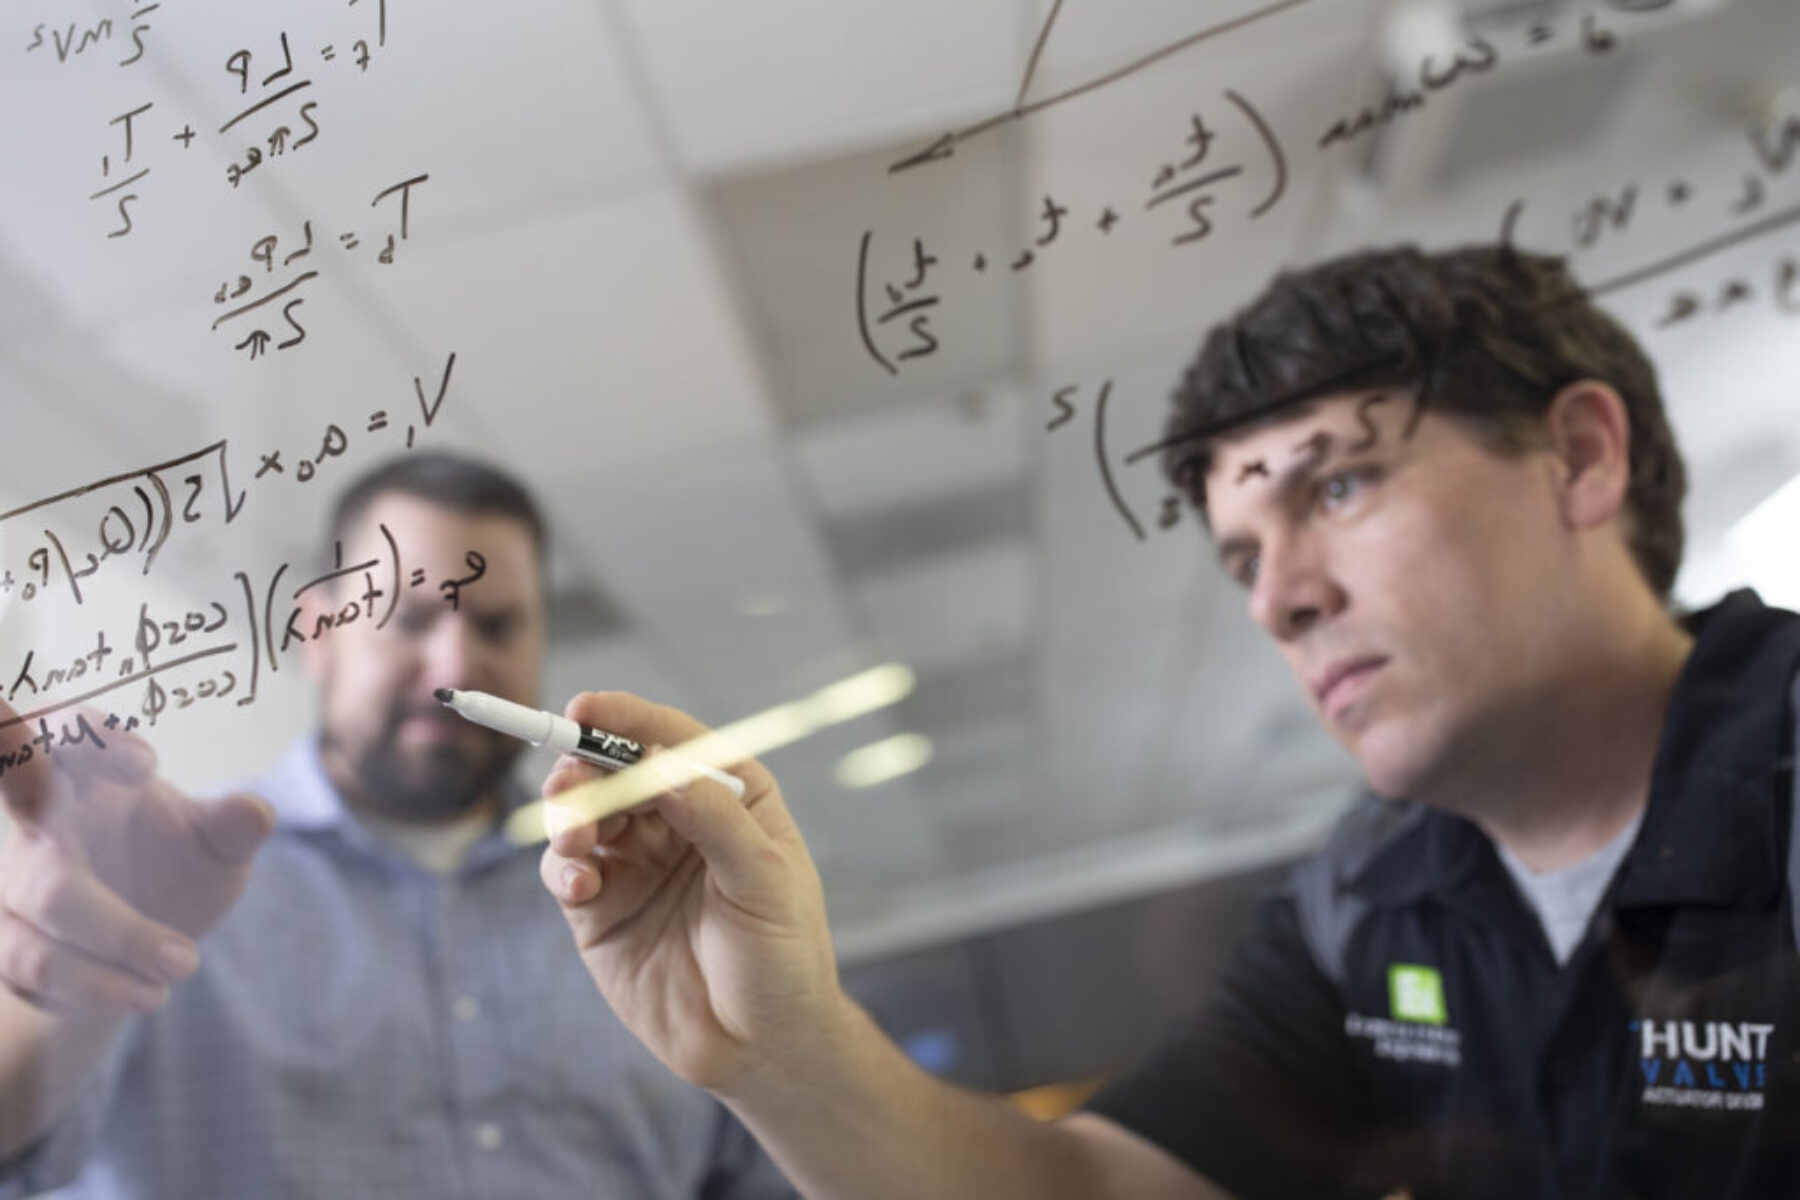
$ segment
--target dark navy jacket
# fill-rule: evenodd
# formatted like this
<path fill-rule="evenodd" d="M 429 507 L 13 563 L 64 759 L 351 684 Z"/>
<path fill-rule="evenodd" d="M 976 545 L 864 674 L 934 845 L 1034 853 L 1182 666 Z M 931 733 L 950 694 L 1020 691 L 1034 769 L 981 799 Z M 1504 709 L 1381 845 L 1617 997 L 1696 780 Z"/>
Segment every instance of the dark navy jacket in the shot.
<path fill-rule="evenodd" d="M 1345 817 L 1329 844 L 1260 909 L 1257 925 L 1192 1026 L 1094 1101 L 1093 1109 L 1163 1146 L 1239 1197 L 1378 1196 L 1405 1185 L 1415 1197 L 1800 1197 L 1800 964 L 1795 941 L 1800 845 L 1791 832 L 1800 619 L 1740 591 L 1691 621 L 1697 640 L 1671 700 L 1643 823 L 1585 938 L 1562 968 L 1486 837 L 1463 817 L 1372 798 Z"/>

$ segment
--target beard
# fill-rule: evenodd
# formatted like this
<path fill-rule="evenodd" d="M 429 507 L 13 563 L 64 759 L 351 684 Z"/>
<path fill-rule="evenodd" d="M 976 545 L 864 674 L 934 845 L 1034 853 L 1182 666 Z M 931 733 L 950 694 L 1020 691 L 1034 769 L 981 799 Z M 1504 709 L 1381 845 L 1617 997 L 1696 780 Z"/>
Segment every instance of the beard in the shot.
<path fill-rule="evenodd" d="M 427 714 L 436 719 L 444 712 L 434 701 L 429 707 L 416 710 L 403 706 L 390 710 L 378 731 L 357 745 L 327 729 L 322 736 L 328 758 L 335 757 L 351 770 L 355 806 L 393 821 L 427 823 L 445 821 L 467 814 L 495 789 L 524 748 L 518 741 L 482 729 L 478 738 L 451 743 L 435 742 L 417 749 L 402 748 L 398 734 L 401 725 L 409 716 Z"/>

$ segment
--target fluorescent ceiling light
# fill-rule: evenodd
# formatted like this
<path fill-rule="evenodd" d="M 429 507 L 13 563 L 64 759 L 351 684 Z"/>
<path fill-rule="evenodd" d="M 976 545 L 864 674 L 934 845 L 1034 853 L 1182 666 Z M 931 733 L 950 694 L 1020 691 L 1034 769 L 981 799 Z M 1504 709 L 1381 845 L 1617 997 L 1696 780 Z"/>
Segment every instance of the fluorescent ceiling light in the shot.
<path fill-rule="evenodd" d="M 722 770 L 799 740 L 829 726 L 890 706 L 911 693 L 917 681 L 913 670 L 901 664 L 891 663 L 871 668 L 821 688 L 809 696 L 770 708 L 671 748 L 677 760 L 667 765 L 679 772 L 682 759 Z M 667 777 L 639 765 L 560 793 L 551 806 L 540 800 L 518 808 L 506 821 L 505 834 L 518 844 L 532 844 L 546 839 L 545 822 L 548 808 L 556 808 L 559 825 L 590 821 L 631 807 L 665 790 Z"/>
<path fill-rule="evenodd" d="M 927 764 L 933 756 L 933 744 L 929 738 L 917 733 L 901 733 L 864 746 L 843 755 L 835 769 L 835 777 L 840 786 L 851 789 L 869 788 L 916 771 Z"/>
<path fill-rule="evenodd" d="M 737 607 L 740 614 L 747 617 L 758 618 L 774 616 L 785 612 L 789 606 L 787 598 L 782 594 L 770 592 L 745 596 L 739 600 Z"/>

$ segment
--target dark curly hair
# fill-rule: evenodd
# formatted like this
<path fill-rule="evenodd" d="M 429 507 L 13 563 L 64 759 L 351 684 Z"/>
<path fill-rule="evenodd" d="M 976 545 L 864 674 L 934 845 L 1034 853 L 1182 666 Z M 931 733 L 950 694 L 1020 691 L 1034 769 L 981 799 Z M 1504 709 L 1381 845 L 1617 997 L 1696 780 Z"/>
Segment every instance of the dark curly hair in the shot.
<path fill-rule="evenodd" d="M 1686 487 L 1685 469 L 1666 418 L 1654 368 L 1633 338 L 1588 298 L 1559 259 L 1486 244 L 1430 254 L 1411 246 L 1361 252 L 1278 276 L 1257 301 L 1211 330 L 1173 395 L 1163 459 L 1168 475 L 1204 513 L 1206 479 L 1216 435 L 1280 417 L 1296 403 L 1343 391 L 1397 386 L 1414 394 L 1420 406 L 1454 416 L 1497 453 L 1516 453 L 1541 441 L 1538 422 L 1559 390 L 1582 379 L 1610 384 L 1624 399 L 1630 425 L 1629 544 L 1640 571 L 1658 596 L 1667 599 L 1681 562 L 1684 536 L 1680 509 Z"/>

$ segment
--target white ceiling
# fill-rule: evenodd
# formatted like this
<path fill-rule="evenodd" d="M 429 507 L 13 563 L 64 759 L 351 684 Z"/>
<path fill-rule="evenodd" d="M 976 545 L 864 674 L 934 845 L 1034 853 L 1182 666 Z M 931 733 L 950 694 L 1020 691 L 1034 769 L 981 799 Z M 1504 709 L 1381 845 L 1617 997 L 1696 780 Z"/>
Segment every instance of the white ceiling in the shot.
<path fill-rule="evenodd" d="M 1063 1 L 1026 82 L 1051 3 L 553 1 L 525 6 L 386 2 L 126 5 L 89 0 L 45 22 L 14 16 L 0 90 L 0 408 L 9 436 L 0 512 L 225 442 L 243 513 L 177 529 L 152 572 L 94 588 L 85 606 L 9 603 L 0 626 L 0 674 L 131 635 L 138 606 L 198 606 L 304 560 L 328 489 L 404 441 L 489 451 L 540 488 L 554 520 L 559 624 L 549 691 L 629 687 L 727 721 L 891 657 L 920 673 L 911 701 L 771 756 L 818 854 L 845 952 L 866 955 L 1296 852 L 1345 800 L 1353 777 L 1213 569 L 1191 517 L 1161 528 L 1168 487 L 1129 452 L 1159 437 L 1165 395 L 1202 331 L 1282 267 L 1369 242 L 1492 238 L 1516 201 L 1519 242 L 1562 254 L 1647 341 L 1692 461 L 1696 588 L 1720 584 L 1724 530 L 1800 469 L 1800 286 L 1781 274 L 1800 250 L 1800 9 L 1785 0 L 1605 0 L 1464 6 L 1499 56 L 1349 145 L 1319 146 L 1331 125 L 1383 100 L 1389 70 L 1408 79 L 1467 44 L 1449 0 Z M 253 770 L 305 723 L 309 698 L 289 668 L 266 677 L 255 706 L 169 714 L 157 731 L 169 769 L 198 788 Z M 1151 205 L 1160 168 L 1180 164 L 1196 113 L 1215 135 L 1201 170 L 1238 169 L 1214 187 L 1208 238 L 1177 246 L 1189 199 Z M 832 782 L 842 752 L 903 728 L 932 736 L 937 757 L 919 774 L 855 794 Z M 0 522 L 0 556 L 22 579 L 43 528 L 86 530 L 105 509 L 101 491 Z M 1581 245 L 1578 213 L 1636 185 L 1631 221 Z M 234 318 L 214 294 L 249 275 L 248 301 L 308 267 L 319 272 L 271 304 Z M 260 320 L 280 342 L 290 299 L 306 340 L 252 359 L 237 345 Z M 231 185 L 227 167 L 282 123 L 291 144 Z M 390 263 L 376 257 L 401 216 L 390 186 L 420 175 Z M 969 130 L 940 161 L 889 171 L 945 134 Z M 937 303 L 881 322 L 887 292 Z M 416 393 L 433 400 L 454 353 L 442 409 L 425 429 Z M 346 446 L 295 479 L 335 424 Z M 1690 291 L 1702 311 L 1669 327 L 1661 319 Z M 218 131 L 260 97 L 308 85 Z M 1119 498 L 1109 498 L 1096 455 L 1099 432 Z M 128 193 L 132 233 L 109 238 Z M 252 475 L 278 449 L 284 474 Z M 269 270 L 249 256 L 272 233 Z"/>

